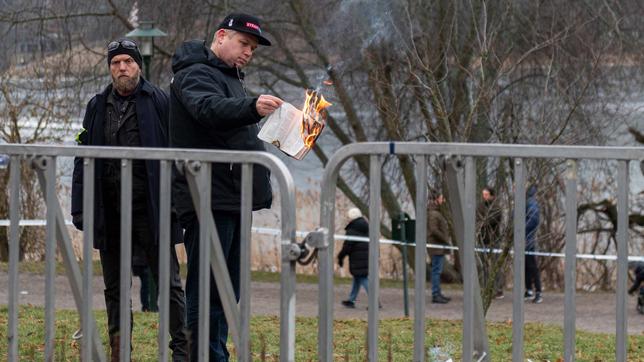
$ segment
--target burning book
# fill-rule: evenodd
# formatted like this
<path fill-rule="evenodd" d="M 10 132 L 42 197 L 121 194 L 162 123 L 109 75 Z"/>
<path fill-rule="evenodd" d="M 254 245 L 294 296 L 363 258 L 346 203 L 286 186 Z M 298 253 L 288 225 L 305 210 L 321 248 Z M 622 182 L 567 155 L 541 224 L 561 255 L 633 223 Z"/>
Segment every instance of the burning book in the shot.
<path fill-rule="evenodd" d="M 303 159 L 313 146 L 324 128 L 325 124 L 325 113 L 321 111 L 332 104 L 325 100 L 323 96 L 317 92 L 313 91 L 307 90 L 304 105 L 302 110 L 296 108 L 289 103 L 285 102 L 268 117 L 258 136 L 261 140 L 272 144 L 288 155 L 298 160 Z"/>

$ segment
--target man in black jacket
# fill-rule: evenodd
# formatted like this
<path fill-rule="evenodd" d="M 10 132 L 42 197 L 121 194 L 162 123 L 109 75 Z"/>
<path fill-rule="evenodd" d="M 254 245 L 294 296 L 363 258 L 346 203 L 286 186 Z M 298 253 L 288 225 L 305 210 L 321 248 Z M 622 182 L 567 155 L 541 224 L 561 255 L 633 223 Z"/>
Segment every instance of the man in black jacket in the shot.
<path fill-rule="evenodd" d="M 113 82 L 101 93 L 95 95 L 88 104 L 83 121 L 83 128 L 76 139 L 79 146 L 167 147 L 168 99 L 164 92 L 141 77 L 141 56 L 137 44 L 128 38 L 108 43 L 107 59 Z M 120 160 L 108 159 L 96 159 L 95 165 L 94 226 L 94 247 L 99 250 L 105 286 L 104 292 L 108 318 L 109 337 L 112 361 L 119 361 L 120 277 Z M 159 161 L 133 160 L 132 203 L 132 244 L 140 247 L 143 251 L 154 277 L 158 282 L 159 262 L 158 236 L 159 224 Z M 179 274 L 178 262 L 174 246 L 172 245 L 170 267 L 170 331 L 172 338 L 170 345 L 173 352 L 173 360 L 182 361 L 187 359 L 188 348 L 185 327 L 185 302 Z M 83 230 L 83 158 L 75 158 L 72 185 L 72 207 L 71 212 L 74 224 L 79 230 Z"/>
<path fill-rule="evenodd" d="M 172 147 L 229 150 L 241 150 L 264 151 L 264 146 L 258 138 L 258 123 L 262 117 L 269 115 L 283 103 L 279 98 L 268 95 L 248 96 L 243 83 L 244 74 L 240 69 L 247 65 L 258 45 L 270 46 L 270 41 L 263 36 L 258 18 L 244 14 L 229 14 L 219 26 L 209 47 L 204 41 L 189 41 L 182 44 L 177 50 L 172 59 L 173 78 L 171 86 L 170 111 L 170 134 Z M 212 191 L 211 206 L 218 234 L 226 260 L 235 295 L 239 300 L 240 248 L 240 198 L 241 175 L 240 164 L 212 164 Z M 184 240 L 188 256 L 188 273 L 186 283 L 187 307 L 187 321 L 191 334 L 191 355 L 196 359 L 198 350 L 198 310 L 199 252 L 198 248 L 199 226 L 185 177 L 177 174 L 173 183 L 173 192 L 180 221 L 185 230 Z M 228 361 L 229 355 L 226 346 L 228 326 L 215 283 L 211 276 L 209 349 L 210 361 Z M 253 210 L 270 208 L 272 201 L 269 171 L 263 167 L 255 166 L 253 172 Z"/>
<path fill-rule="evenodd" d="M 350 240 L 346 240 L 343 244 L 343 246 L 337 257 L 339 266 L 343 267 L 344 257 L 349 256 L 349 270 L 353 277 L 352 288 L 348 299 L 341 302 L 343 306 L 350 308 L 355 308 L 355 301 L 361 286 L 364 288 L 366 293 L 368 293 L 368 274 L 369 252 L 369 242 Z M 351 208 L 348 212 L 348 216 L 350 220 L 349 224 L 344 228 L 347 236 L 369 237 L 369 227 L 368 223 L 358 208 Z"/>

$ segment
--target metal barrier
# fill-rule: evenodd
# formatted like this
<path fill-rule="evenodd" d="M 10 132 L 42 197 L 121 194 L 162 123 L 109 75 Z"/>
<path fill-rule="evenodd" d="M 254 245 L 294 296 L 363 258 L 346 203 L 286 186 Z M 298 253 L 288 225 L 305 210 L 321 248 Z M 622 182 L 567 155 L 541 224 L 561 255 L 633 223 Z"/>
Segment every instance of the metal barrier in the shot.
<path fill-rule="evenodd" d="M 554 158 L 567 160 L 565 196 L 566 219 L 565 240 L 565 280 L 564 339 L 565 361 L 573 361 L 575 356 L 575 301 L 577 160 L 618 160 L 618 210 L 617 255 L 616 361 L 626 361 L 626 303 L 628 216 L 629 162 L 644 160 L 644 148 L 631 147 L 548 146 L 439 143 L 409 143 L 374 142 L 347 145 L 338 150 L 327 162 L 322 183 L 320 229 L 307 238 L 308 244 L 317 249 L 320 271 L 319 318 L 319 331 L 318 352 L 320 361 L 333 361 L 333 308 L 334 216 L 336 185 L 340 169 L 346 160 L 354 156 L 370 155 L 370 173 L 369 216 L 372 221 L 380 220 L 381 156 L 386 155 L 413 155 L 416 159 L 416 214 L 414 346 L 414 361 L 425 361 L 425 273 L 427 229 L 427 156 L 447 156 L 446 171 L 452 214 L 458 246 L 461 251 L 461 263 L 464 281 L 464 294 L 462 360 L 468 362 L 474 359 L 481 361 L 490 360 L 474 254 L 475 236 L 476 185 L 475 157 L 504 157 L 513 159 L 515 170 L 513 322 L 513 361 L 524 361 L 523 339 L 524 309 L 523 295 L 524 283 L 525 215 L 525 173 L 524 158 Z M 368 356 L 370 361 L 377 361 L 379 307 L 378 256 L 379 222 L 371 222 L 369 233 L 370 242 L 369 257 Z"/>
<path fill-rule="evenodd" d="M 10 155 L 10 209 L 9 252 L 8 361 L 18 361 L 18 286 L 20 169 L 22 160 L 28 160 L 37 172 L 46 203 L 47 217 L 46 233 L 45 360 L 54 360 L 55 279 L 56 244 L 60 250 L 77 307 L 80 312 L 83 335 L 81 347 L 81 360 L 105 361 L 105 354 L 92 312 L 92 276 L 94 172 L 95 158 L 121 159 L 122 172 L 121 183 L 121 261 L 120 300 L 130 300 L 132 159 L 160 160 L 160 194 L 159 265 L 170 265 L 171 168 L 174 161 L 179 160 L 186 176 L 201 225 L 199 239 L 201 254 L 200 263 L 199 360 L 208 360 L 209 266 L 215 276 L 239 361 L 250 361 L 249 320 L 250 316 L 250 248 L 252 190 L 252 164 L 258 164 L 268 168 L 277 181 L 281 200 L 281 230 L 282 258 L 280 306 L 280 361 L 294 361 L 295 339 L 295 266 L 299 248 L 295 242 L 295 196 L 292 176 L 284 164 L 276 157 L 264 152 L 222 151 L 112 147 L 81 147 L 1 144 L 0 154 Z M 210 190 L 210 164 L 226 162 L 242 164 L 241 233 L 241 256 L 240 301 L 237 305 L 210 209 Z M 84 157 L 83 224 L 83 275 L 74 256 L 70 238 L 56 193 L 56 162 L 59 157 Z M 169 269 L 159 267 L 159 317 L 158 352 L 159 360 L 168 360 L 169 302 Z M 130 360 L 130 320 L 129 303 L 121 303 L 121 361 Z"/>

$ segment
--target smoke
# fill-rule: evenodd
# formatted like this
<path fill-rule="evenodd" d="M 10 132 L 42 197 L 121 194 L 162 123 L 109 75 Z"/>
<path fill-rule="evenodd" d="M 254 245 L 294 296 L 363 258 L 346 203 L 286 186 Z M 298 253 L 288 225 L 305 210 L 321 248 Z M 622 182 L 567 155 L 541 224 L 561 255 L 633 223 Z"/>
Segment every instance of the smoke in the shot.
<path fill-rule="evenodd" d="M 374 47 L 383 48 L 392 51 L 399 51 L 405 46 L 404 38 L 401 33 L 406 26 L 404 5 L 395 1 L 381 0 L 344 0 L 324 15 L 323 25 L 317 30 L 322 38 L 326 39 L 325 46 L 335 56 L 332 63 L 333 71 L 337 74 L 341 74 L 361 64 L 360 60 L 369 49 Z"/>

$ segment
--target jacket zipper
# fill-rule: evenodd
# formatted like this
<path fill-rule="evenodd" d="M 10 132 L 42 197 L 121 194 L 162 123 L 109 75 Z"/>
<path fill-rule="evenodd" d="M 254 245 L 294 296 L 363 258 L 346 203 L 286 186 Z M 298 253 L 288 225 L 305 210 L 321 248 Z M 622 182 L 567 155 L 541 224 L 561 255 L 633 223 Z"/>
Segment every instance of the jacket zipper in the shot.
<path fill-rule="evenodd" d="M 247 96 L 247 90 L 246 92 L 245 84 L 241 76 L 240 71 L 238 67 L 235 67 L 237 75 L 238 80 L 239 80 L 241 85 L 244 92 L 244 95 Z"/>
<path fill-rule="evenodd" d="M 245 96 L 247 96 L 247 92 L 245 86 L 245 84 L 241 76 L 239 67 L 235 66 L 237 77 L 241 85 Z M 233 164 L 231 161 L 230 166 L 230 171 L 232 174 L 233 168 Z M 232 175 L 231 176 L 232 178 Z"/>

